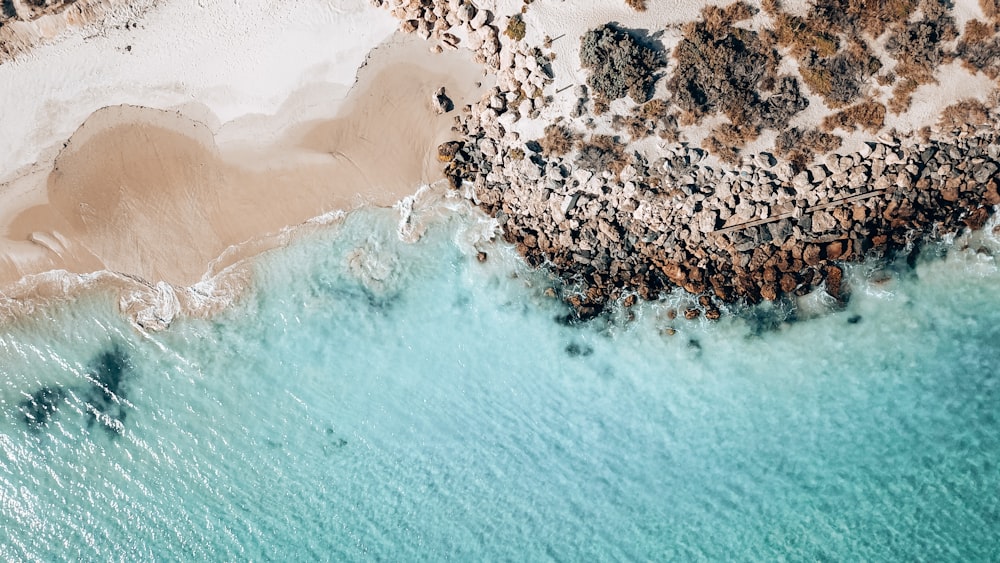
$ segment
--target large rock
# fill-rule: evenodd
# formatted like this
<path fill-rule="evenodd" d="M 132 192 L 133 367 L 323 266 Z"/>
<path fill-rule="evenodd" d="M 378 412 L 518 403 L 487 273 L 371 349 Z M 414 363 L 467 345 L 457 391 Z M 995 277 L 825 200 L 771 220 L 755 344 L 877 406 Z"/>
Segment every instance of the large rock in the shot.
<path fill-rule="evenodd" d="M 829 213 L 824 210 L 820 210 L 812 213 L 812 232 L 817 233 L 824 233 L 837 227 L 837 220 Z"/>
<path fill-rule="evenodd" d="M 432 97 L 432 103 L 438 114 L 448 113 L 454 109 L 454 102 L 446 95 L 444 87 L 440 87 L 434 94 Z"/>

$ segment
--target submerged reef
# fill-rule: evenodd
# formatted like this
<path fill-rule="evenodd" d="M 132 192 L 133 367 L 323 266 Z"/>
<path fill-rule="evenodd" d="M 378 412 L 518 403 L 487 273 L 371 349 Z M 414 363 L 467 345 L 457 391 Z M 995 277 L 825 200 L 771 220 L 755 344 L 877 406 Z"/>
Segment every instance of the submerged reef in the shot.
<path fill-rule="evenodd" d="M 131 361 L 121 346 L 113 345 L 98 355 L 89 365 L 85 375 L 88 384 L 65 386 L 44 386 L 29 395 L 17 405 L 23 422 L 31 431 L 39 431 L 48 426 L 63 405 L 71 401 L 80 401 L 79 410 L 85 413 L 87 427 L 91 429 L 96 423 L 113 435 L 120 435 L 124 430 L 124 424 L 127 414 L 126 384 L 131 375 L 132 367 Z"/>

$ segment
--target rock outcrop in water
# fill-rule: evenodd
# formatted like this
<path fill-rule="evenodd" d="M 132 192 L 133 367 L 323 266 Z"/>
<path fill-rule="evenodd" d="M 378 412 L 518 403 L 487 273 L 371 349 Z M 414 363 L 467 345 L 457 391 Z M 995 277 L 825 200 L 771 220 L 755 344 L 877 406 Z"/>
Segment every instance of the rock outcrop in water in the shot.
<path fill-rule="evenodd" d="M 519 120 L 538 118 L 551 100 L 551 54 L 518 41 L 499 39 L 492 12 L 464 3 L 438 1 L 391 7 L 407 28 L 422 30 L 426 36 L 445 33 L 450 25 L 466 26 L 476 58 L 497 75 L 497 86 L 478 103 L 465 108 L 455 124 L 463 139 L 440 148 L 449 180 L 502 225 L 503 235 L 532 265 L 549 267 L 567 282 L 566 299 L 583 319 L 599 313 L 607 303 L 634 295 L 651 300 L 678 287 L 700 297 L 684 316 L 718 318 L 722 302 L 773 300 L 784 294 L 802 295 L 822 286 L 833 298 L 844 298 L 842 263 L 908 251 L 927 238 L 981 227 L 999 202 L 997 173 L 1000 166 L 1000 135 L 994 110 L 980 103 L 962 102 L 980 112 L 974 120 L 957 104 L 947 109 L 939 124 L 916 133 L 885 132 L 870 136 L 856 151 L 837 151 L 841 139 L 829 132 L 791 128 L 789 119 L 808 105 L 795 76 L 779 75 L 775 31 L 755 32 L 733 26 L 734 22 L 756 12 L 742 2 L 725 9 L 706 8 L 703 21 L 688 25 L 685 37 L 721 36 L 714 45 L 749 54 L 751 42 L 762 60 L 747 60 L 747 68 L 710 76 L 686 76 L 698 70 L 682 59 L 696 44 L 684 38 L 674 55 L 680 61 L 667 85 L 683 89 L 673 101 L 653 100 L 611 124 L 617 129 L 610 135 L 593 131 L 600 114 L 608 111 L 606 94 L 591 100 L 586 86 L 576 86 L 578 101 L 569 114 L 550 118 L 544 139 L 523 139 Z M 791 47 L 800 56 L 823 49 L 834 67 L 838 56 L 859 68 L 846 101 L 852 103 L 878 70 L 867 44 L 842 49 L 805 38 L 806 47 Z M 869 100 L 830 115 L 823 127 L 880 131 L 886 106 Z M 683 126 L 705 119 L 709 110 L 726 115 L 729 121 L 713 131 L 701 146 L 683 140 Z M 778 150 L 743 154 L 740 148 L 767 128 L 778 130 Z M 723 87 L 737 78 L 756 85 L 755 101 Z M 885 23 L 897 43 L 904 42 L 909 23 Z M 923 18 L 949 16 L 925 6 Z M 778 11 L 775 20 L 780 26 L 796 24 Z M 683 106 L 684 99 L 700 107 L 701 114 Z M 642 142 L 653 133 L 659 142 Z M 913 49 L 896 49 L 913 57 Z"/>

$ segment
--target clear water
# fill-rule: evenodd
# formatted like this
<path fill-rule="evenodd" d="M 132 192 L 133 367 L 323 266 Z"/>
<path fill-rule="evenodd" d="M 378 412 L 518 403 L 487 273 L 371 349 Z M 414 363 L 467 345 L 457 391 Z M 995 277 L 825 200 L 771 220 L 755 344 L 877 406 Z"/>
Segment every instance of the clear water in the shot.
<path fill-rule="evenodd" d="M 765 313 L 713 323 L 670 320 L 665 303 L 637 307 L 634 319 L 570 327 L 555 321 L 564 311 L 544 294 L 545 276 L 524 270 L 508 247 L 489 245 L 490 261 L 480 264 L 470 244 L 481 226 L 468 212 L 431 220 L 420 242 L 402 242 L 396 233 L 399 214 L 392 210 L 367 210 L 260 259 L 256 289 L 220 318 L 178 321 L 166 332 L 142 335 L 117 313 L 115 299 L 96 293 L 5 331 L 0 341 L 0 557 L 9 560 L 692 560 L 1000 560 L 1000 270 L 990 252 L 956 251 L 880 283 L 865 282 L 865 267 L 856 270 L 849 307 L 795 322 L 773 323 Z M 33 394 L 39 421 L 30 425 L 24 413 Z"/>

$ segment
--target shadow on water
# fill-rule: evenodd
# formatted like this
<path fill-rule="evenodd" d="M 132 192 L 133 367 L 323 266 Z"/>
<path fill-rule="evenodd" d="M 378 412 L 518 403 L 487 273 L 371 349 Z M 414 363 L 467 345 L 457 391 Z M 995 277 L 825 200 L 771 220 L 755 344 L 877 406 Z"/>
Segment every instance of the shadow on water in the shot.
<path fill-rule="evenodd" d="M 90 385 L 72 386 L 44 386 L 29 395 L 18 404 L 22 421 L 29 430 L 37 432 L 45 428 L 58 413 L 60 406 L 75 397 L 81 397 L 87 420 L 87 427 L 91 428 L 97 423 L 113 436 L 122 434 L 127 414 L 126 383 L 132 372 L 132 364 L 127 354 L 120 345 L 115 344 L 101 353 L 89 364 L 85 377 Z"/>
<path fill-rule="evenodd" d="M 85 395 L 86 409 L 89 416 L 88 427 L 92 427 L 97 421 L 108 431 L 117 434 L 122 434 L 127 413 L 124 402 L 126 398 L 124 383 L 126 378 L 132 370 L 130 359 L 120 346 L 115 344 L 112 348 L 99 354 L 92 364 L 88 377 L 93 385 Z"/>
<path fill-rule="evenodd" d="M 65 398 L 65 392 L 62 388 L 42 387 L 17 405 L 22 412 L 22 420 L 30 430 L 37 430 L 47 425 L 49 421 Z"/>
<path fill-rule="evenodd" d="M 572 342 L 565 347 L 566 354 L 570 357 L 584 357 L 592 355 L 594 351 L 592 347 L 586 344 L 581 344 L 576 342 Z"/>

